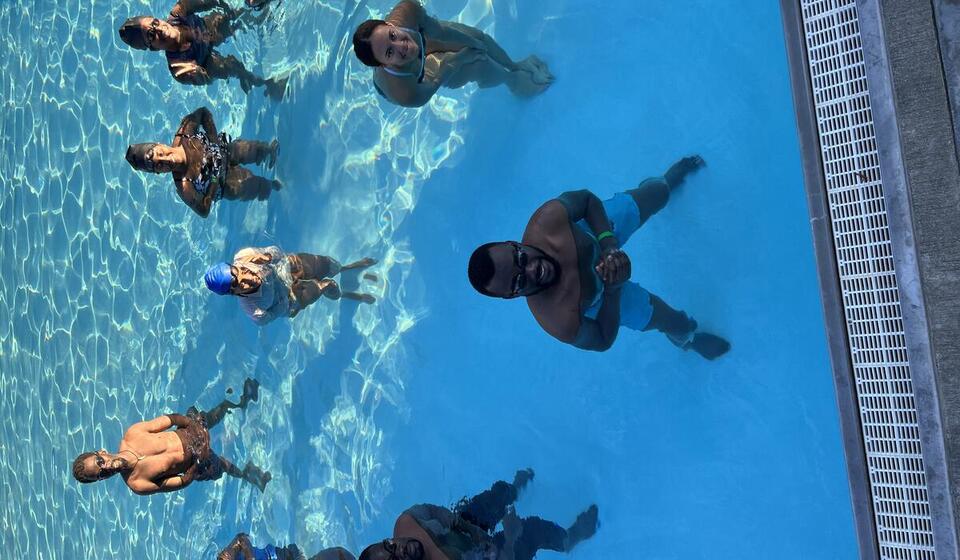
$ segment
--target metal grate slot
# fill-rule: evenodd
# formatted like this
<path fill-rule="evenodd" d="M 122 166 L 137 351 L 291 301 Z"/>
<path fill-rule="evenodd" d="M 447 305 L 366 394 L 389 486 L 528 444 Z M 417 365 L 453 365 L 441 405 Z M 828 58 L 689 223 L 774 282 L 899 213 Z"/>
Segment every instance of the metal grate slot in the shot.
<path fill-rule="evenodd" d="M 935 558 L 929 499 L 921 448 L 916 405 L 907 354 L 900 298 L 895 270 L 856 4 L 856 0 L 800 0 L 814 103 L 846 321 L 881 557 L 893 559 L 931 559 Z"/>

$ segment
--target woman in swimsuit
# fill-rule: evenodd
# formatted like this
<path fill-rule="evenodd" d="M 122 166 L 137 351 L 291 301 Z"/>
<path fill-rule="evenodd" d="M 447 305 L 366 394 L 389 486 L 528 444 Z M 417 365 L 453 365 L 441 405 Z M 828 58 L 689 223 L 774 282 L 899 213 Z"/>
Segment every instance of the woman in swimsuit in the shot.
<path fill-rule="evenodd" d="M 242 469 L 215 454 L 210 447 L 209 429 L 217 425 L 234 408 L 245 409 L 249 403 L 257 400 L 259 383 L 252 379 L 246 379 L 239 404 L 225 400 L 208 412 L 201 412 L 191 406 L 186 415 L 170 414 L 135 424 L 125 431 L 117 453 L 109 453 L 105 450 L 82 453 L 73 462 L 72 471 L 74 478 L 81 483 L 92 483 L 120 474 L 131 491 L 139 495 L 146 495 L 183 489 L 194 481 L 217 480 L 225 473 L 256 486 L 262 491 L 271 479 L 270 474 L 249 463 Z M 172 427 L 176 427 L 175 431 L 168 431 Z"/>
<path fill-rule="evenodd" d="M 202 217 L 207 217 L 214 201 L 224 198 L 230 200 L 265 200 L 272 191 L 279 190 L 282 186 L 280 182 L 255 175 L 240 164 L 265 162 L 269 168 L 274 166 L 278 150 L 278 141 L 268 142 L 237 140 L 230 141 L 225 134 L 218 134 L 211 112 L 204 106 L 183 118 L 171 146 L 157 143 L 142 143 L 129 146 L 125 158 L 131 166 L 138 170 L 155 173 L 172 173 L 177 193 L 183 201 Z"/>
<path fill-rule="evenodd" d="M 178 82 L 189 85 L 206 85 L 215 79 L 238 78 L 245 93 L 255 86 L 266 86 L 264 94 L 276 99 L 282 98 L 287 80 L 264 79 L 252 73 L 234 56 L 223 56 L 214 49 L 246 24 L 251 24 L 244 17 L 250 14 L 248 10 L 233 10 L 221 0 L 179 0 L 165 20 L 149 16 L 138 16 L 127 19 L 119 29 L 119 35 L 124 42 L 135 49 L 165 51 L 170 73 Z M 201 18 L 197 13 L 210 10 L 215 7 L 222 8 Z M 264 1 L 250 7 L 261 8 L 268 2 Z M 265 13 L 254 19 L 253 23 L 261 22 Z"/>
<path fill-rule="evenodd" d="M 417 107 L 426 104 L 440 87 L 458 88 L 472 81 L 484 89 L 505 83 L 516 96 L 529 97 L 543 92 L 553 83 L 554 77 L 541 59 L 533 55 L 515 63 L 494 40 L 480 30 L 458 23 L 438 20 L 429 16 L 418 1 L 402 0 L 390 13 L 385 20 L 367 20 L 358 27 L 353 37 L 355 55 L 367 66 L 375 67 L 374 82 L 376 89 L 388 100 L 405 107 Z"/>

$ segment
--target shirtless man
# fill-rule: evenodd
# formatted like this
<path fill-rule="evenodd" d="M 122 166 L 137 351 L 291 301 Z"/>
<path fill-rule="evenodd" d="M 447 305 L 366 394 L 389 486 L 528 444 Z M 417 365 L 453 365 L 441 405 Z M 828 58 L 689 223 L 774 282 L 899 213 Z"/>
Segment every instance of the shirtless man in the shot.
<path fill-rule="evenodd" d="M 166 20 L 148 16 L 138 16 L 127 19 L 119 29 L 120 38 L 129 46 L 140 50 L 165 51 L 170 73 L 178 82 L 189 85 L 206 85 L 217 79 L 239 78 L 243 92 L 248 93 L 253 86 L 266 86 L 264 94 L 278 100 L 282 98 L 286 85 L 286 80 L 264 79 L 252 73 L 233 55 L 224 57 L 214 49 L 244 26 L 262 21 L 262 16 L 251 22 L 246 21 L 249 11 L 244 9 L 234 10 L 222 0 L 178 0 Z M 252 8 L 262 8 L 268 1 L 247 4 Z M 201 18 L 197 13 L 211 10 L 215 7 L 219 9 Z"/>
<path fill-rule="evenodd" d="M 691 156 L 676 162 L 664 176 L 647 179 L 637 187 L 603 202 L 588 190 L 567 192 L 541 206 L 528 223 L 521 242 L 510 241 L 484 244 L 472 254 L 468 269 L 469 280 L 477 291 L 485 295 L 507 299 L 524 296 L 532 313 L 542 328 L 560 341 L 588 350 L 605 351 L 614 343 L 620 326 L 643 331 L 655 329 L 664 333 L 673 344 L 685 350 L 691 349 L 708 359 L 715 359 L 729 350 L 730 344 L 718 336 L 698 331 L 698 323 L 683 312 L 673 309 L 661 299 L 631 281 L 631 260 L 620 248 L 647 219 L 665 206 L 672 191 L 681 185 L 686 175 L 705 164 L 699 156 Z"/>
<path fill-rule="evenodd" d="M 243 533 L 239 533 L 230 544 L 218 554 L 217 560 L 306 560 L 306 556 L 297 545 L 293 544 L 280 548 L 268 544 L 262 548 L 252 546 L 248 536 Z M 341 547 L 334 547 L 323 550 L 313 556 L 308 560 L 355 560 L 354 556 L 348 551 Z"/>
<path fill-rule="evenodd" d="M 367 258 L 343 266 L 331 257 L 306 253 L 287 254 L 275 246 L 262 248 L 246 248 L 236 253 L 232 264 L 220 263 L 209 268 L 204 277 L 207 288 L 220 295 L 231 294 L 238 297 L 243 311 L 256 323 L 262 326 L 280 317 L 294 317 L 302 310 L 323 296 L 336 301 L 342 297 L 370 304 L 375 302 L 374 295 L 354 292 L 343 292 L 333 277 L 345 270 L 364 269 L 376 264 L 375 259 Z M 377 276 L 365 273 L 364 278 L 375 281 Z"/>
<path fill-rule="evenodd" d="M 217 480 L 225 473 L 233 477 L 243 479 L 263 491 L 272 476 L 250 463 L 242 470 L 213 452 L 210 447 L 209 428 L 217 425 L 232 408 L 245 409 L 250 402 L 258 399 L 258 382 L 247 378 L 240 402 L 235 403 L 225 400 L 209 412 L 200 412 L 191 406 L 186 415 L 170 414 L 134 424 L 124 434 L 116 453 L 109 453 L 105 450 L 83 453 L 75 459 L 72 469 L 73 477 L 81 483 L 92 483 L 120 474 L 131 491 L 140 496 L 179 490 L 196 481 Z M 176 427 L 175 431 L 167 431 L 172 427 Z"/>
<path fill-rule="evenodd" d="M 378 92 L 393 103 L 407 107 L 418 107 L 426 104 L 441 86 L 459 88 L 474 81 L 481 89 L 506 84 L 515 95 L 527 97 L 542 93 L 553 83 L 554 77 L 541 59 L 533 56 L 515 63 L 493 39 L 478 29 L 454 22 L 438 20 L 428 15 L 420 3 L 413 0 L 401 0 L 384 20 L 367 20 L 358 27 L 353 36 L 354 52 L 362 63 L 375 68 L 374 83 Z"/>
<path fill-rule="evenodd" d="M 594 504 L 579 515 L 572 526 L 566 529 L 538 517 L 518 518 L 511 505 L 517 500 L 519 493 L 533 476 L 533 470 L 518 471 L 512 485 L 500 480 L 488 490 L 468 500 L 461 501 L 453 510 L 431 504 L 422 504 L 406 510 L 396 521 L 393 537 L 368 547 L 360 554 L 360 560 L 459 560 L 463 559 L 504 560 L 533 560 L 539 550 L 569 552 L 579 543 L 593 536 L 598 527 L 598 509 Z M 504 530 L 495 532 L 497 525 L 502 521 Z"/>
<path fill-rule="evenodd" d="M 159 143 L 141 143 L 128 146 L 125 158 L 134 169 L 152 173 L 171 173 L 178 196 L 201 217 L 207 217 L 214 202 L 223 198 L 230 200 L 265 200 L 271 192 L 283 188 L 280 182 L 255 175 L 242 164 L 267 162 L 267 166 L 272 168 L 275 164 L 279 145 L 276 140 L 270 143 L 244 140 L 228 140 L 225 134 L 218 134 L 211 112 L 205 107 L 201 107 L 183 118 L 170 146 Z"/>

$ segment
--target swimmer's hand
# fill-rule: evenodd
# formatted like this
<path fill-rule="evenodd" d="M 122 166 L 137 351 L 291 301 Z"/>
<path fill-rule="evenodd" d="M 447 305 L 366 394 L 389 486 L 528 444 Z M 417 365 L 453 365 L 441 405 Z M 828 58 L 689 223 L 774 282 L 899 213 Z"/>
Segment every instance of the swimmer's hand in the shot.
<path fill-rule="evenodd" d="M 272 258 L 269 253 L 261 252 L 250 258 L 250 261 L 255 264 L 266 264 L 271 262 Z"/>
<path fill-rule="evenodd" d="M 607 288 L 618 288 L 630 279 L 632 272 L 632 265 L 630 260 L 626 253 L 620 249 L 609 249 L 601 255 L 600 262 L 596 265 L 595 270 Z"/>

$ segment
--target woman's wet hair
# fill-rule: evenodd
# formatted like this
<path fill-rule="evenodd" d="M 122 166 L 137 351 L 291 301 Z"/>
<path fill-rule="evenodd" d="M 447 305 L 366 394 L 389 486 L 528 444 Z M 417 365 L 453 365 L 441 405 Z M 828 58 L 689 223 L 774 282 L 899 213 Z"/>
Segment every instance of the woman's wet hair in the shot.
<path fill-rule="evenodd" d="M 360 24 L 353 35 L 353 41 L 354 51 L 357 57 L 364 65 L 372 67 L 378 67 L 383 65 L 374 57 L 371 41 L 371 35 L 378 26 L 387 24 L 384 20 L 375 19 L 371 19 Z"/>
<path fill-rule="evenodd" d="M 479 246 L 473 253 L 470 258 L 468 266 L 468 273 L 469 281 L 476 291 L 484 295 L 497 297 L 499 295 L 489 291 L 486 287 L 490 283 L 495 273 L 495 268 L 493 260 L 490 254 L 490 249 L 495 246 L 501 244 L 500 242 L 492 242 Z"/>
<path fill-rule="evenodd" d="M 154 163 L 147 160 L 147 155 L 158 143 L 138 143 L 129 145 L 125 157 L 126 161 L 134 168 L 141 171 L 156 173 Z"/>
<path fill-rule="evenodd" d="M 143 18 L 149 16 L 136 16 L 127 19 L 118 30 L 121 40 L 129 46 L 139 50 L 148 50 L 148 47 L 144 39 L 142 29 L 140 22 Z"/>
<path fill-rule="evenodd" d="M 88 458 L 96 456 L 94 452 L 85 452 L 76 457 L 73 463 L 72 470 L 73 477 L 79 482 L 85 484 L 95 482 L 100 479 L 97 477 L 88 475 L 86 471 L 86 467 L 85 463 Z"/>

